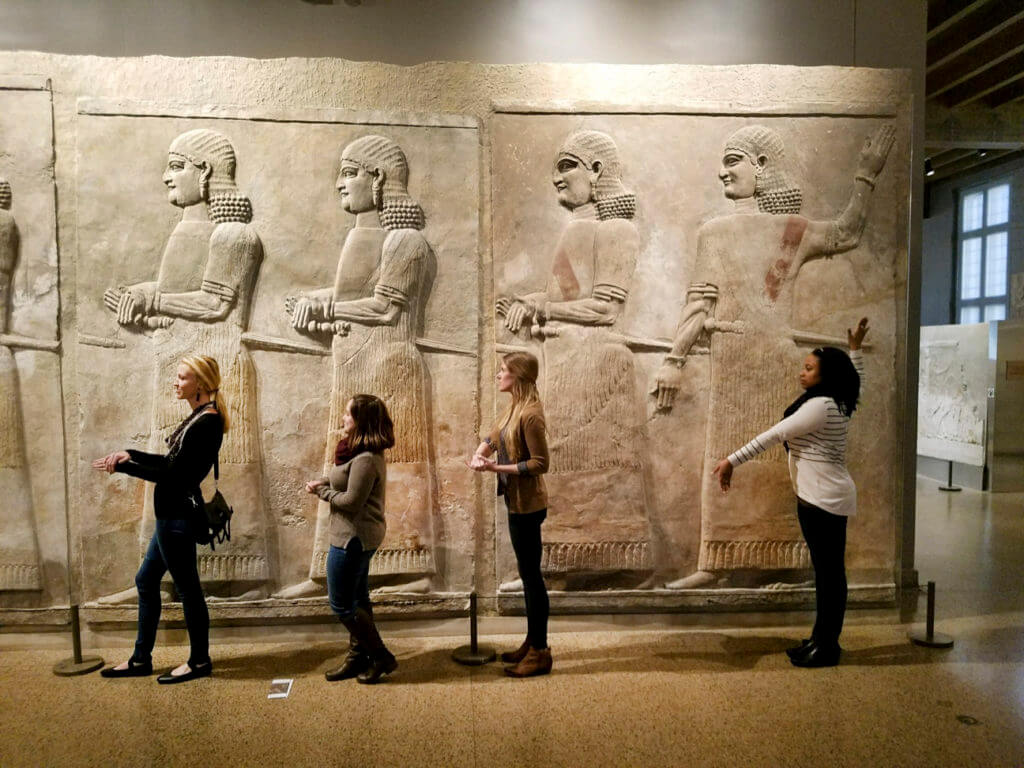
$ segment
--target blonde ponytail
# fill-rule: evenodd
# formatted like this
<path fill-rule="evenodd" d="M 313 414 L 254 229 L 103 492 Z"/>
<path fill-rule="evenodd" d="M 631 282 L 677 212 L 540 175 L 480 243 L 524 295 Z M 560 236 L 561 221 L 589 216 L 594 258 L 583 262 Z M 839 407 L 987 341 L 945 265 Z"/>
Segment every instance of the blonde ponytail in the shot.
<path fill-rule="evenodd" d="M 230 426 L 230 416 L 229 412 L 230 404 L 227 397 L 220 391 L 221 383 L 221 376 L 218 363 L 213 357 L 197 355 L 190 355 L 182 358 L 181 363 L 187 366 L 195 375 L 198 383 L 201 388 L 209 393 L 216 409 L 221 416 L 223 425 L 223 431 L 228 433 Z"/>

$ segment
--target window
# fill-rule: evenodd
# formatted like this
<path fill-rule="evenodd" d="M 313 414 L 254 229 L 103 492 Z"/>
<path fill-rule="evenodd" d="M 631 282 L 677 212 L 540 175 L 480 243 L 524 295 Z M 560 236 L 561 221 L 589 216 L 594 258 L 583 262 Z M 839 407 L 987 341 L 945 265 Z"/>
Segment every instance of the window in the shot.
<path fill-rule="evenodd" d="M 1010 203 L 1010 186 L 1008 182 L 1001 182 L 964 190 L 960 197 L 959 230 L 957 234 L 958 264 L 957 321 L 962 324 L 1005 319 L 1007 314 L 1008 285 L 1008 234 Z"/>

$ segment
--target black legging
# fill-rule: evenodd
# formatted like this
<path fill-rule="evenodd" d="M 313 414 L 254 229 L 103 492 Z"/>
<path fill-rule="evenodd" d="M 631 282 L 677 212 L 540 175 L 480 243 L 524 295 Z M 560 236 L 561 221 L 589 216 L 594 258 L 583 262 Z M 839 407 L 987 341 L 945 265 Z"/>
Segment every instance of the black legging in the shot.
<path fill-rule="evenodd" d="M 819 646 L 836 648 L 843 625 L 847 598 L 847 582 L 845 568 L 845 551 L 847 524 L 847 517 L 833 514 L 798 499 L 797 509 L 799 522 L 810 552 L 815 574 L 816 618 L 811 637 Z"/>
<path fill-rule="evenodd" d="M 546 508 L 532 513 L 520 514 L 509 513 L 508 518 L 511 542 L 516 556 L 518 571 L 523 584 L 528 627 L 527 640 L 532 648 L 539 650 L 547 648 L 547 627 L 549 612 L 549 600 L 541 569 L 542 544 L 541 539 L 541 525 L 546 517 Z"/>

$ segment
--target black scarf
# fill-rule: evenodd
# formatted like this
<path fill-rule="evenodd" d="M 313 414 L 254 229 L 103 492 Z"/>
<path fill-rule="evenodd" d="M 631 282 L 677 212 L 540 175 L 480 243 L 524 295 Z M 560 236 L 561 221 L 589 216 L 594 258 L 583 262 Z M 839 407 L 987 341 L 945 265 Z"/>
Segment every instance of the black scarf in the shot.
<path fill-rule="evenodd" d="M 165 440 L 166 444 L 169 446 L 168 457 L 172 457 L 179 452 L 185 431 L 193 422 L 209 408 L 214 407 L 215 403 L 212 400 L 195 408 L 190 415 L 185 418 Z"/>

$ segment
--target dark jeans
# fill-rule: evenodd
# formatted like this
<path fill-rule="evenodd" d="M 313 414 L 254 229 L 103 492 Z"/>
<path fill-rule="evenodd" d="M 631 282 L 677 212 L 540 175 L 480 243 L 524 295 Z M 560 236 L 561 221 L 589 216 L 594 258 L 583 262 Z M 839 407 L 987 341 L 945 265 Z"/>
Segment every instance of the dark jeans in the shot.
<path fill-rule="evenodd" d="M 547 648 L 547 628 L 549 613 L 549 600 L 541 569 L 542 544 L 541 539 L 541 526 L 546 517 L 546 509 L 524 514 L 508 514 L 508 520 L 511 542 L 516 558 L 519 575 L 523 583 L 528 628 L 527 639 L 531 647 L 538 650 Z"/>
<path fill-rule="evenodd" d="M 797 512 L 803 535 L 808 545 L 815 574 L 816 608 L 816 618 L 811 637 L 818 645 L 837 647 L 844 620 L 847 597 L 847 582 L 845 568 L 845 554 L 847 517 L 833 514 L 798 499 Z"/>
<path fill-rule="evenodd" d="M 155 531 L 136 576 L 136 583 L 139 599 L 137 639 L 133 658 L 138 662 L 150 661 L 161 613 L 160 582 L 169 569 L 176 590 L 182 601 L 184 616 L 191 646 L 191 653 L 188 661 L 190 668 L 209 662 L 209 616 L 197 569 L 196 542 L 187 520 L 167 520 L 157 519 Z"/>
<path fill-rule="evenodd" d="M 343 620 L 352 617 L 359 606 L 372 614 L 368 585 L 368 574 L 370 562 L 375 550 L 364 551 L 359 537 L 353 537 L 344 549 L 332 545 L 329 550 L 326 564 L 328 595 L 331 609 Z"/>

